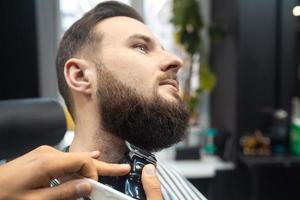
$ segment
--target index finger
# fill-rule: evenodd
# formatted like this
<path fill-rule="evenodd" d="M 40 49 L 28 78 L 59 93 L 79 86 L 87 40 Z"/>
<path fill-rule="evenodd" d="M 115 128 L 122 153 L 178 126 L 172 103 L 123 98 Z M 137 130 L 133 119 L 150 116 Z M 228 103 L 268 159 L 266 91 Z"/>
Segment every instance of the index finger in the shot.
<path fill-rule="evenodd" d="M 116 164 L 108 163 L 96 160 L 93 160 L 96 168 L 99 175 L 100 176 L 122 176 L 128 174 L 130 170 L 130 165 L 128 164 Z"/>

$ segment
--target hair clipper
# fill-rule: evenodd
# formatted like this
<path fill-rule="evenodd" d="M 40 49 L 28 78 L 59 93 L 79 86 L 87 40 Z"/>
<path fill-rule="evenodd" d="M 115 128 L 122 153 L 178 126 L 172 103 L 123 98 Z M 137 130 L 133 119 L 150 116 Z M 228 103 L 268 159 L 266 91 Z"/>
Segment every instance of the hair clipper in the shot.
<path fill-rule="evenodd" d="M 124 193 L 136 199 L 142 200 L 146 200 L 146 196 L 142 185 L 141 179 L 142 171 L 143 167 L 147 164 L 153 164 L 155 167 L 157 161 L 155 157 L 152 153 L 149 152 L 139 148 L 127 142 L 126 141 L 127 151 L 125 157 L 126 162 L 130 164 L 131 166 L 131 170 L 127 176 L 125 178 Z"/>

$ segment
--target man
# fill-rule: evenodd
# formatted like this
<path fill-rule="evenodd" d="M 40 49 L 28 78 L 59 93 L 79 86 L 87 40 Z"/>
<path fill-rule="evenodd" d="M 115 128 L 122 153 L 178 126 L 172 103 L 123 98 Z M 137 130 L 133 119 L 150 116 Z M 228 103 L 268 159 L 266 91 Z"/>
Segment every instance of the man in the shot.
<path fill-rule="evenodd" d="M 75 130 L 75 137 L 68 151 L 76 152 L 100 150 L 99 160 L 111 163 L 117 163 L 123 159 L 125 149 L 125 141 L 149 151 L 156 151 L 170 146 L 183 138 L 188 119 L 187 111 L 178 93 L 177 71 L 182 67 L 182 60 L 165 50 L 161 45 L 159 41 L 145 25 L 139 14 L 132 8 L 124 4 L 112 1 L 99 4 L 71 26 L 64 35 L 60 44 L 57 56 L 57 68 L 59 89 L 72 116 L 76 125 Z M 159 161 L 157 167 L 162 187 L 163 199 L 205 199 L 187 180 L 171 170 L 165 168 Z"/>

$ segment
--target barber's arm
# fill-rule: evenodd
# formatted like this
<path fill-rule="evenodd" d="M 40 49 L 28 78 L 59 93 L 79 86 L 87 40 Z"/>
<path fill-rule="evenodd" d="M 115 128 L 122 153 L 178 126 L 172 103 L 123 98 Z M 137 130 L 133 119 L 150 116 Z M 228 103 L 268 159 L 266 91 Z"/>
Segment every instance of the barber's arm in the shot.
<path fill-rule="evenodd" d="M 129 173 L 130 167 L 126 165 L 109 164 L 95 160 L 99 155 L 98 151 L 87 153 L 66 153 L 58 151 L 51 147 L 47 146 L 42 146 L 18 158 L 0 166 L 0 200 L 12 200 L 16 199 L 21 200 L 39 200 L 74 199 L 89 195 L 92 189 L 90 184 L 83 180 L 72 180 L 52 188 L 49 188 L 50 180 L 56 177 L 61 177 L 67 175 L 75 174 L 96 180 L 98 179 L 98 174 L 103 175 L 116 175 L 120 176 Z"/>
<path fill-rule="evenodd" d="M 51 147 L 47 146 L 42 146 L 12 161 L 0 166 L 0 200 L 41 200 L 56 200 L 75 199 L 81 197 L 88 196 L 92 189 L 90 184 L 83 180 L 71 180 L 55 187 L 50 188 L 49 186 L 50 180 L 56 177 L 61 177 L 67 175 L 75 174 L 96 180 L 98 179 L 98 175 L 113 176 L 121 176 L 127 174 L 131 168 L 127 165 L 110 164 L 93 159 L 99 157 L 99 151 L 87 153 L 66 153 L 58 151 Z M 153 166 L 148 165 L 143 169 L 142 180 L 146 195 L 148 200 L 160 200 L 162 199 L 159 180 Z"/>

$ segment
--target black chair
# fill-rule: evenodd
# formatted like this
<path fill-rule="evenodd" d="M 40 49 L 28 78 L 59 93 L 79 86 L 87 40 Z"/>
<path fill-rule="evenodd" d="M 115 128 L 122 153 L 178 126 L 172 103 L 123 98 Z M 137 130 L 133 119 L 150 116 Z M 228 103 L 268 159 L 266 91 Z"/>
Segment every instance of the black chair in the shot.
<path fill-rule="evenodd" d="M 34 99 L 29 99 L 7 100 L 0 101 L 0 160 L 15 157 L 25 153 L 41 145 L 48 145 L 53 146 L 59 143 L 62 139 L 66 131 L 66 121 L 63 107 L 55 100 L 47 98 L 36 98 Z"/>

